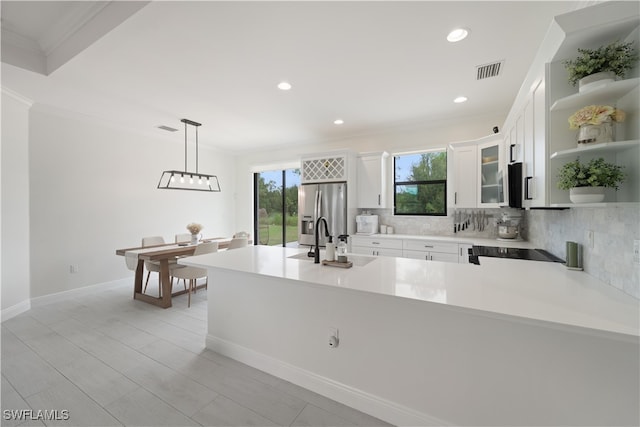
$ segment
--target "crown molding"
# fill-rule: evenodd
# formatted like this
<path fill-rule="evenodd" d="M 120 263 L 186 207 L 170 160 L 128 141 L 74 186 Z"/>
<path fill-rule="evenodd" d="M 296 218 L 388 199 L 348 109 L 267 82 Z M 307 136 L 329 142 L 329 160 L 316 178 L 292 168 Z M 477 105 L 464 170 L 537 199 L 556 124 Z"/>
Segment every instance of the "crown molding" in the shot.
<path fill-rule="evenodd" d="M 29 107 L 29 108 L 33 106 L 34 102 L 34 101 L 14 91 L 3 86 L 1 88 L 1 93 L 10 97 L 24 104 Z"/>

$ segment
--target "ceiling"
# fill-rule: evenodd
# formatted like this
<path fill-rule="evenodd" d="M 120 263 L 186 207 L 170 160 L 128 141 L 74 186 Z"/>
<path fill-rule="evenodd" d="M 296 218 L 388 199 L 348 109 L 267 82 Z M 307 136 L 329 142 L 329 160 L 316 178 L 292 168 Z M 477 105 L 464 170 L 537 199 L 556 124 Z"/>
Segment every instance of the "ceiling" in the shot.
<path fill-rule="evenodd" d="M 492 113 L 506 114 L 554 16 L 576 9 L 581 2 L 539 1 L 412 1 L 240 2 L 192 1 L 113 2 L 2 1 L 2 86 L 41 105 L 74 112 L 146 134 L 183 141 L 182 117 L 200 122 L 200 144 L 235 153 L 332 140 L 455 119 L 464 127 L 464 118 Z M 476 66 L 504 60 L 499 76 L 476 80 Z M 447 43 L 446 34 L 457 26 L 470 29 L 470 36 L 458 43 Z M 289 92 L 276 89 L 279 81 L 288 81 L 294 86 Z M 156 128 L 161 125 L 181 129 L 173 134 Z M 452 103 L 461 94 L 469 99 L 463 104 Z M 339 118 L 345 121 L 341 126 L 332 123 Z M 488 134 L 495 123 L 487 123 Z"/>

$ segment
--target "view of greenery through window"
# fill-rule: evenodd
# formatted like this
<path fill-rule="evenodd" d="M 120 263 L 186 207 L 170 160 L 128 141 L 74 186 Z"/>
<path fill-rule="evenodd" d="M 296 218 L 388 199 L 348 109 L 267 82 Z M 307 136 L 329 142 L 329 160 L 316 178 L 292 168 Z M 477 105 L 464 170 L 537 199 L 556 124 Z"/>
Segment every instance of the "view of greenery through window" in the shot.
<path fill-rule="evenodd" d="M 300 169 L 288 169 L 287 170 L 267 171 L 254 174 L 256 193 L 256 207 L 257 229 L 254 234 L 259 237 L 257 243 L 263 245 L 281 245 L 292 242 L 296 242 L 298 238 L 297 224 L 298 220 L 298 190 L 300 183 Z"/>
<path fill-rule="evenodd" d="M 395 208 L 394 213 L 398 215 L 446 215 L 446 151 L 439 151 L 395 156 L 394 159 L 394 201 Z"/>

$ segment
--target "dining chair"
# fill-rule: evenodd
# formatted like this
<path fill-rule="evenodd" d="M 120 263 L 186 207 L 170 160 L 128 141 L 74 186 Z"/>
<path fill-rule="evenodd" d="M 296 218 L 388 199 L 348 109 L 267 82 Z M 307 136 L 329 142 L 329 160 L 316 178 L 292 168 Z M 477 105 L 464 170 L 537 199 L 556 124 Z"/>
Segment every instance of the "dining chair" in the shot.
<path fill-rule="evenodd" d="M 235 249 L 245 247 L 248 245 L 248 238 L 246 237 L 234 237 L 230 242 L 227 248 L 227 250 Z"/>
<path fill-rule="evenodd" d="M 188 293 L 188 307 L 190 307 L 191 297 L 191 293 L 196 291 L 197 279 L 204 278 L 207 280 L 205 283 L 205 290 L 208 286 L 208 275 L 207 269 L 190 266 L 185 266 L 174 271 L 174 276 L 185 281 L 189 280 Z M 217 252 L 218 248 L 218 242 L 208 242 L 206 243 L 202 243 L 197 246 L 194 251 L 193 256 L 209 253 Z"/>
<path fill-rule="evenodd" d="M 151 272 L 157 272 L 160 278 L 160 261 L 145 261 L 145 267 L 148 271 L 147 276 L 143 290 L 144 294 L 146 291 Z M 164 238 L 160 236 L 154 236 L 150 237 L 146 237 L 142 238 L 142 247 L 146 247 L 150 246 L 161 245 L 165 243 Z M 178 269 L 185 268 L 181 265 L 178 265 L 176 259 L 169 259 L 169 271 L 171 278 L 171 282 L 173 285 L 173 272 Z M 162 291 L 159 278 L 158 282 L 159 284 L 159 297 L 162 297 Z"/>
<path fill-rule="evenodd" d="M 191 240 L 191 234 L 189 233 L 183 233 L 179 234 L 176 234 L 175 237 L 175 243 L 189 243 Z"/>

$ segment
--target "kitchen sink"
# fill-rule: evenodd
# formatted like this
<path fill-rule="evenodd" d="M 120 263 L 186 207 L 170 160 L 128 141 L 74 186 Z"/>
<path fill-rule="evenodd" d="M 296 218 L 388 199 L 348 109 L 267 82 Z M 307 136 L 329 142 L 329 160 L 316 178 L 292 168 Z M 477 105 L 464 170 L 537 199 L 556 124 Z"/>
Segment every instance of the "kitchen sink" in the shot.
<path fill-rule="evenodd" d="M 372 256 L 348 255 L 348 260 L 352 262 L 354 266 L 365 266 L 376 258 Z M 308 256 L 306 252 L 301 253 L 289 256 L 287 258 L 299 260 L 308 260 L 313 262 L 314 258 Z M 323 257 L 325 251 L 321 251 L 321 260 Z"/>

